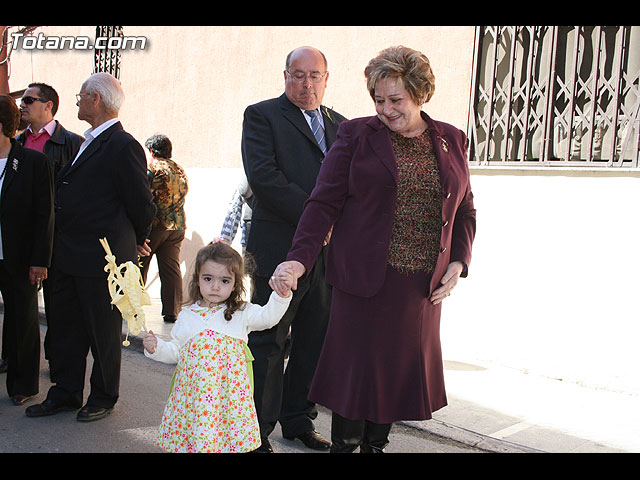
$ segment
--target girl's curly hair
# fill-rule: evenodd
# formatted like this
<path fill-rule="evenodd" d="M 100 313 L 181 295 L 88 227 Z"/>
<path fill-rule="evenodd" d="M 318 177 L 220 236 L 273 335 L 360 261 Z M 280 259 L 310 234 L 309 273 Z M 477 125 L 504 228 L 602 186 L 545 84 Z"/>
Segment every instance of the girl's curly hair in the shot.
<path fill-rule="evenodd" d="M 230 272 L 234 274 L 234 285 L 230 296 L 226 302 L 226 308 L 224 316 L 227 321 L 231 320 L 234 313 L 243 307 L 246 302 L 243 299 L 246 293 L 244 279 L 248 273 L 245 264 L 245 259 L 231 246 L 222 242 L 216 242 L 205 246 L 198 251 L 194 264 L 193 270 L 189 284 L 186 304 L 192 304 L 202 299 L 199 287 L 199 278 L 201 267 L 207 260 L 211 260 L 217 263 L 225 265 Z"/>

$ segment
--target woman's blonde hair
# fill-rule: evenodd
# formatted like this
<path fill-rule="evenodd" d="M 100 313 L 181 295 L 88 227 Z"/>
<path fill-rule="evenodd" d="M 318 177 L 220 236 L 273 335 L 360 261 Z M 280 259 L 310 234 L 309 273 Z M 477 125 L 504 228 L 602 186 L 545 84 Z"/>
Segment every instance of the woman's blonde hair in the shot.
<path fill-rule="evenodd" d="M 205 246 L 198 251 L 194 264 L 193 270 L 188 287 L 188 297 L 185 304 L 192 304 L 202 299 L 199 286 L 199 277 L 201 269 L 205 262 L 209 260 L 225 265 L 230 272 L 234 274 L 234 285 L 230 296 L 225 303 L 227 307 L 224 314 L 226 320 L 231 320 L 233 314 L 245 304 L 244 298 L 246 291 L 244 280 L 247 273 L 243 257 L 231 246 L 222 242 L 217 242 Z"/>
<path fill-rule="evenodd" d="M 435 77 L 432 71 L 428 58 L 420 52 L 404 46 L 392 46 L 382 51 L 370 61 L 364 71 L 367 83 L 367 88 L 372 98 L 375 98 L 375 87 L 378 80 L 386 78 L 392 78 L 399 79 L 411 97 L 418 106 L 428 102 L 433 95 L 435 88 Z"/>

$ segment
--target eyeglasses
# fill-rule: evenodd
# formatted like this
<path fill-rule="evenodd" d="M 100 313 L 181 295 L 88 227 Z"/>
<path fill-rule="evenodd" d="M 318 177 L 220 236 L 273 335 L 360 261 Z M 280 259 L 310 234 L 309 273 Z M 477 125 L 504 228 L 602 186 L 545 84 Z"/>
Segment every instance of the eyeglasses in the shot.
<path fill-rule="evenodd" d="M 321 73 L 316 71 L 308 73 L 303 72 L 299 71 L 292 72 L 286 71 L 293 80 L 298 83 L 301 83 L 305 81 L 308 76 L 311 79 L 312 83 L 320 83 L 327 73 L 328 72 Z"/>
<path fill-rule="evenodd" d="M 47 100 L 40 98 L 29 96 L 24 96 L 26 97 L 22 97 L 21 100 L 24 104 L 29 105 L 35 102 L 35 101 L 39 101 L 43 103 L 45 103 L 49 100 Z"/>
<path fill-rule="evenodd" d="M 76 98 L 78 102 L 81 100 L 82 96 L 91 96 L 91 94 L 88 94 L 84 93 L 86 94 L 78 93 L 80 94 L 76 94 Z"/>

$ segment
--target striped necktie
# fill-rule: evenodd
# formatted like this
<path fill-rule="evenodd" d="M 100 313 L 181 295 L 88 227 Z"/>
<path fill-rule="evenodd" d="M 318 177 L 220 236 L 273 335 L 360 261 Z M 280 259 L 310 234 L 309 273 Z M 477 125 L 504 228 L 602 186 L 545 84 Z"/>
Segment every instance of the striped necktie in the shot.
<path fill-rule="evenodd" d="M 324 131 L 322 127 L 318 118 L 318 110 L 305 110 L 306 114 L 310 116 L 311 122 L 311 128 L 320 148 L 326 155 L 327 149 Z"/>

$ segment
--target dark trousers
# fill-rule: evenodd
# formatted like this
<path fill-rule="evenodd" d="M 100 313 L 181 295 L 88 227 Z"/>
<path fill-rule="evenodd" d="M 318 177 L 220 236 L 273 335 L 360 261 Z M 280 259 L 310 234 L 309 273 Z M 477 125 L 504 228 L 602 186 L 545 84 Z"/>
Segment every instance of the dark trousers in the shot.
<path fill-rule="evenodd" d="M 43 300 L 44 304 L 45 316 L 45 320 L 48 326 L 50 314 L 50 303 L 51 303 L 49 299 L 51 295 L 51 284 L 49 279 L 45 279 L 42 283 Z M 49 342 L 48 333 L 48 328 L 46 333 L 45 331 L 45 337 L 43 342 L 43 346 L 45 355 L 45 359 L 49 359 L 48 352 L 48 346 Z"/>
<path fill-rule="evenodd" d="M 2 340 L 3 359 L 7 362 L 8 367 L 6 381 L 8 396 L 23 395 L 29 396 L 37 394 L 39 390 L 40 343 L 40 334 L 38 316 L 38 309 L 37 286 L 30 283 L 28 277 L 29 267 L 21 267 L 17 270 L 10 268 L 4 260 L 0 260 L 0 292 L 2 296 L 4 306 Z"/>
<path fill-rule="evenodd" d="M 154 227 L 149 235 L 151 254 L 141 258 L 141 272 L 145 285 L 151 259 L 155 255 L 158 267 L 158 272 L 161 284 L 160 290 L 162 306 L 162 315 L 177 316 L 181 308 L 182 298 L 182 275 L 180 267 L 180 248 L 185 236 L 185 230 L 167 230 Z"/>
<path fill-rule="evenodd" d="M 331 299 L 331 288 L 325 283 L 324 254 L 322 254 L 308 277 L 298 284 L 289 308 L 280 322 L 269 330 L 252 332 L 249 336 L 249 346 L 255 360 L 253 365 L 255 390 L 254 396 L 262 439 L 267 438 L 279 420 L 284 437 L 292 437 L 314 429 L 313 420 L 318 416 L 315 404 L 307 400 L 308 393 L 322 346 L 328 322 Z M 272 291 L 268 284 L 269 278 L 254 277 L 253 303 L 262 305 L 266 303 Z M 291 348 L 285 371 L 284 367 L 285 345 L 289 330 L 291 328 Z"/>
<path fill-rule="evenodd" d="M 52 285 L 49 330 L 49 355 L 51 379 L 54 384 L 49 391 L 47 397 L 55 402 L 82 407 L 88 352 L 92 351 L 93 363 L 90 379 L 91 390 L 86 403 L 91 406 L 106 408 L 111 408 L 117 401 L 119 394 L 121 355 L 122 318 L 118 309 L 112 305 L 106 277 L 75 277 L 54 269 L 50 278 Z"/>
<path fill-rule="evenodd" d="M 350 453 L 354 452 L 356 448 L 360 447 L 360 453 L 382 453 L 389 442 L 389 435 L 392 424 L 378 424 L 365 420 L 351 420 L 332 412 L 331 437 L 331 453 Z"/>

